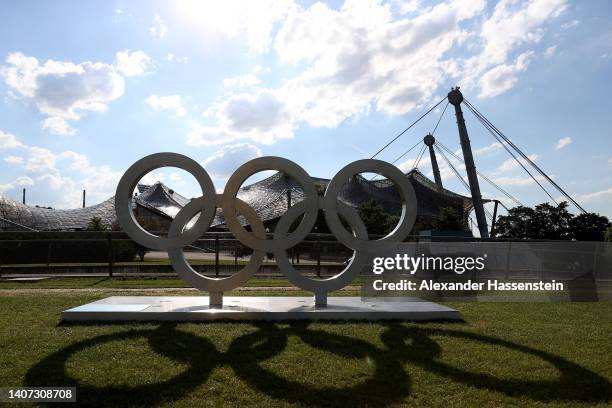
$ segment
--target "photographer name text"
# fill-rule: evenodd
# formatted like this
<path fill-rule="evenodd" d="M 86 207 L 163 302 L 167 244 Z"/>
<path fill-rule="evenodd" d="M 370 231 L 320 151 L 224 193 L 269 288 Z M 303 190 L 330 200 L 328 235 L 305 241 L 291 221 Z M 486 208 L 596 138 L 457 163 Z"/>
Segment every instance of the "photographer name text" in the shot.
<path fill-rule="evenodd" d="M 373 289 L 377 291 L 485 291 L 564 291 L 564 283 L 558 282 L 554 280 L 548 281 L 522 282 L 504 282 L 493 279 L 487 280 L 483 282 L 477 282 L 470 280 L 463 282 L 440 282 L 432 280 L 424 280 L 419 282 L 403 279 L 396 282 L 386 282 L 381 279 L 377 279 L 372 282 Z"/>

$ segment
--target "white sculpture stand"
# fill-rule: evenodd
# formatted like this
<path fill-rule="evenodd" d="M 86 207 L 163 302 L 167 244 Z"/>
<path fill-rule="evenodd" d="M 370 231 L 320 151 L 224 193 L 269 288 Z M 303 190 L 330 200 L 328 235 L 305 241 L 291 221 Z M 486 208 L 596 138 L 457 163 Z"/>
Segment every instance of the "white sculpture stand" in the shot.
<path fill-rule="evenodd" d="M 326 306 L 315 306 L 312 297 L 243 297 L 225 296 L 221 307 L 211 307 L 207 296 L 114 296 L 71 309 L 62 312 L 62 321 L 72 322 L 145 321 L 200 321 L 237 320 L 241 321 L 315 320 L 365 320 L 370 321 L 392 319 L 415 321 L 446 320 L 462 320 L 459 312 L 451 308 L 434 303 L 422 301 L 412 298 L 389 298 L 384 301 L 364 301 L 359 297 L 329 297 Z"/>

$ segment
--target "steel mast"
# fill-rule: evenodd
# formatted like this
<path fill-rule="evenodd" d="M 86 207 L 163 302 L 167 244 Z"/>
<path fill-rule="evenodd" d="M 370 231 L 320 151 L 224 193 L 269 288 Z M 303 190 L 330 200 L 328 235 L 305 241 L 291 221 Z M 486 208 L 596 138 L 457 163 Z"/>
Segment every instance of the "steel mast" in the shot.
<path fill-rule="evenodd" d="M 465 164 L 473 202 L 477 223 L 481 238 L 489 238 L 487 222 L 485 215 L 483 203 L 478 180 L 470 142 L 462 110 L 460 106 L 464 98 L 458 87 L 451 90 L 448 94 L 448 101 L 454 106 L 462 151 Z"/>
<path fill-rule="evenodd" d="M 427 134 L 423 140 L 425 145 L 428 146 L 430 157 L 433 172 L 436 185 L 439 190 L 442 190 L 443 187 L 439 168 L 433 146 L 434 146 L 435 142 L 435 138 L 432 134 Z"/>

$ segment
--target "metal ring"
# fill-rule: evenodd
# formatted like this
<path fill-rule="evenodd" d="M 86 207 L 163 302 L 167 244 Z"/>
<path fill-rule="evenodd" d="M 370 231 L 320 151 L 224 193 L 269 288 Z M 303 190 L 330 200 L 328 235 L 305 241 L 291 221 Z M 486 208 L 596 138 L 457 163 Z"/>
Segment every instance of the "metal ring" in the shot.
<path fill-rule="evenodd" d="M 115 197 L 115 208 L 118 221 L 130 238 L 143 246 L 157 250 L 167 250 L 175 248 L 181 248 L 195 241 L 207 231 L 215 215 L 216 210 L 214 185 L 208 173 L 194 160 L 186 156 L 174 153 L 158 153 L 147 156 L 136 162 L 125 172 L 118 185 Z M 167 238 L 154 235 L 148 232 L 139 225 L 132 211 L 132 194 L 139 180 L 149 172 L 155 169 L 168 166 L 183 169 L 195 177 L 203 192 L 203 200 L 199 201 L 201 214 L 194 226 L 183 234 Z"/>
<path fill-rule="evenodd" d="M 284 158 L 269 156 L 254 159 L 240 166 L 229 179 L 226 185 L 221 202 L 226 224 L 237 240 L 253 249 L 269 252 L 282 251 L 294 246 L 304 239 L 312 229 L 316 221 L 318 213 L 318 199 L 317 190 L 306 171 L 296 164 Z M 300 224 L 295 231 L 279 240 L 268 240 L 260 238 L 245 230 L 236 217 L 236 209 L 235 204 L 236 196 L 241 186 L 247 178 L 256 173 L 264 170 L 276 170 L 287 174 L 295 179 L 303 188 L 305 195 L 305 207 L 304 216 Z"/>
<path fill-rule="evenodd" d="M 348 266 L 339 273 L 332 277 L 320 280 L 314 280 L 306 277 L 299 273 L 290 263 L 287 255 L 286 250 L 273 252 L 280 270 L 284 272 L 290 282 L 302 289 L 312 292 L 322 294 L 342 288 L 351 282 L 365 265 L 368 258 L 366 253 L 354 251 L 354 254 Z M 339 213 L 347 222 L 359 239 L 367 240 L 367 230 L 363 222 L 356 211 L 346 204 L 339 202 L 338 207 Z M 303 201 L 290 208 L 288 212 L 283 215 L 277 225 L 274 234 L 274 240 L 285 236 L 290 226 L 305 210 L 305 205 Z M 324 206 L 320 201 L 320 208 Z"/>
<path fill-rule="evenodd" d="M 402 242 L 410 233 L 416 219 L 417 204 L 414 190 L 408 178 L 396 167 L 386 162 L 372 159 L 366 159 L 353 162 L 341 169 L 332 179 L 328 185 L 324 197 L 324 211 L 327 224 L 330 230 L 341 243 L 348 247 L 357 251 L 371 252 L 380 249 L 383 242 Z M 399 222 L 395 229 L 386 236 L 378 240 L 369 241 L 356 238 L 345 229 L 340 220 L 338 212 L 338 197 L 343 186 L 350 177 L 363 172 L 373 172 L 384 176 L 395 183 L 402 200 L 402 210 Z"/>
<path fill-rule="evenodd" d="M 146 157 L 133 164 L 122 177 L 116 191 L 115 204 L 118 221 L 129 236 L 138 243 L 152 249 L 168 251 L 172 265 L 182 278 L 198 289 L 219 293 L 233 289 L 243 283 L 259 269 L 266 252 L 273 252 L 280 268 L 294 284 L 324 299 L 327 292 L 341 288 L 350 282 L 364 266 L 373 250 L 385 249 L 383 243 L 400 242 L 411 232 L 416 216 L 416 200 L 414 190 L 408 179 L 400 170 L 388 163 L 372 159 L 356 161 L 344 167 L 329 183 L 323 198 L 319 199 L 314 183 L 302 168 L 289 160 L 278 157 L 263 157 L 249 161 L 240 167 L 229 179 L 224 193 L 217 195 L 209 175 L 197 162 L 185 156 L 173 153 L 158 153 Z M 180 210 L 171 224 L 168 237 L 161 237 L 150 234 L 138 224 L 132 211 L 132 193 L 138 181 L 151 170 L 167 166 L 174 166 L 187 171 L 195 177 L 202 189 L 203 196 L 193 200 Z M 374 172 L 385 176 L 397 185 L 402 201 L 402 211 L 399 223 L 389 235 L 377 241 L 368 241 L 366 227 L 355 210 L 338 200 L 343 185 L 350 177 L 363 172 Z M 212 222 L 218 206 L 223 208 L 226 224 L 237 240 L 254 251 L 247 265 L 231 277 L 216 279 L 201 275 L 190 266 L 184 256 L 183 247 L 192 244 L 204 234 Z M 248 177 L 262 170 L 276 170 L 292 177 L 303 187 L 305 199 L 290 208 L 279 220 L 273 240 L 267 240 L 263 223 L 253 208 L 236 197 L 241 186 Z M 354 250 L 354 254 L 348 266 L 334 277 L 323 280 L 313 280 L 300 275 L 289 262 L 286 250 L 296 245 L 309 234 L 316 221 L 320 207 L 324 210 L 327 224 L 339 242 Z M 246 218 L 254 232 L 249 232 L 239 223 L 238 212 Z M 303 218 L 295 231 L 288 235 L 289 226 L 303 214 Z M 354 233 L 349 233 L 340 221 L 340 215 L 347 221 Z M 199 217 L 189 229 L 184 228 L 199 213 Z"/>
<path fill-rule="evenodd" d="M 203 275 L 194 270 L 185 258 L 183 248 L 171 248 L 168 253 L 172 265 L 180 277 L 197 289 L 213 292 L 222 292 L 231 290 L 246 282 L 260 267 L 265 256 L 265 252 L 256 250 L 252 254 L 247 264 L 238 272 L 226 278 L 211 278 Z M 202 208 L 202 199 L 201 197 L 192 201 L 180 210 L 171 224 L 168 236 L 173 237 L 180 236 L 188 223 Z M 247 219 L 256 237 L 265 238 L 266 232 L 263 223 L 252 208 L 242 200 L 236 199 L 238 212 Z M 219 205 L 222 195 L 216 195 L 217 204 Z"/>

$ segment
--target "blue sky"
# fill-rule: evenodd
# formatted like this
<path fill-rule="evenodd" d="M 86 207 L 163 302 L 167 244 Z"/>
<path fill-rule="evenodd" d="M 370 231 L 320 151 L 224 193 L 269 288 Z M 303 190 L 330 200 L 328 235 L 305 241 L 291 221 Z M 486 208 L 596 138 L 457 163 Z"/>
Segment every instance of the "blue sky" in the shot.
<path fill-rule="evenodd" d="M 20 201 L 22 187 L 28 188 L 28 203 L 64 208 L 79 207 L 81 191 L 87 188 L 90 205 L 112 196 L 118 180 L 128 166 L 146 154 L 162 151 L 184 153 L 204 164 L 219 191 L 234 168 L 255 156 L 276 155 L 292 159 L 316 177 L 332 177 L 344 164 L 370 156 L 448 92 L 451 86 L 460 85 L 464 95 L 587 209 L 612 217 L 612 120 L 610 98 L 612 91 L 612 4 L 607 0 L 571 3 L 563 0 L 499 1 L 356 1 L 321 3 L 286 0 L 271 2 L 204 2 L 182 0 L 170 2 L 114 1 L 3 2 L 0 8 L 0 106 L 0 193 Z M 528 205 L 546 201 L 547 196 L 527 177 L 465 108 L 477 168 Z M 387 149 L 380 157 L 390 162 L 432 130 L 441 112 L 437 110 Z M 161 180 L 189 197 L 199 195 L 189 174 L 165 168 L 147 176 L 145 181 Z M 457 152 L 459 145 L 453 112 L 449 108 L 436 132 L 437 139 Z M 439 157 L 445 186 L 462 194 L 467 192 Z M 418 148 L 398 163 L 403 170 L 412 168 Z M 492 187 L 481 183 L 484 196 L 502 198 Z M 418 166 L 427 175 L 432 171 L 426 158 Z M 556 199 L 561 195 L 548 188 Z"/>

